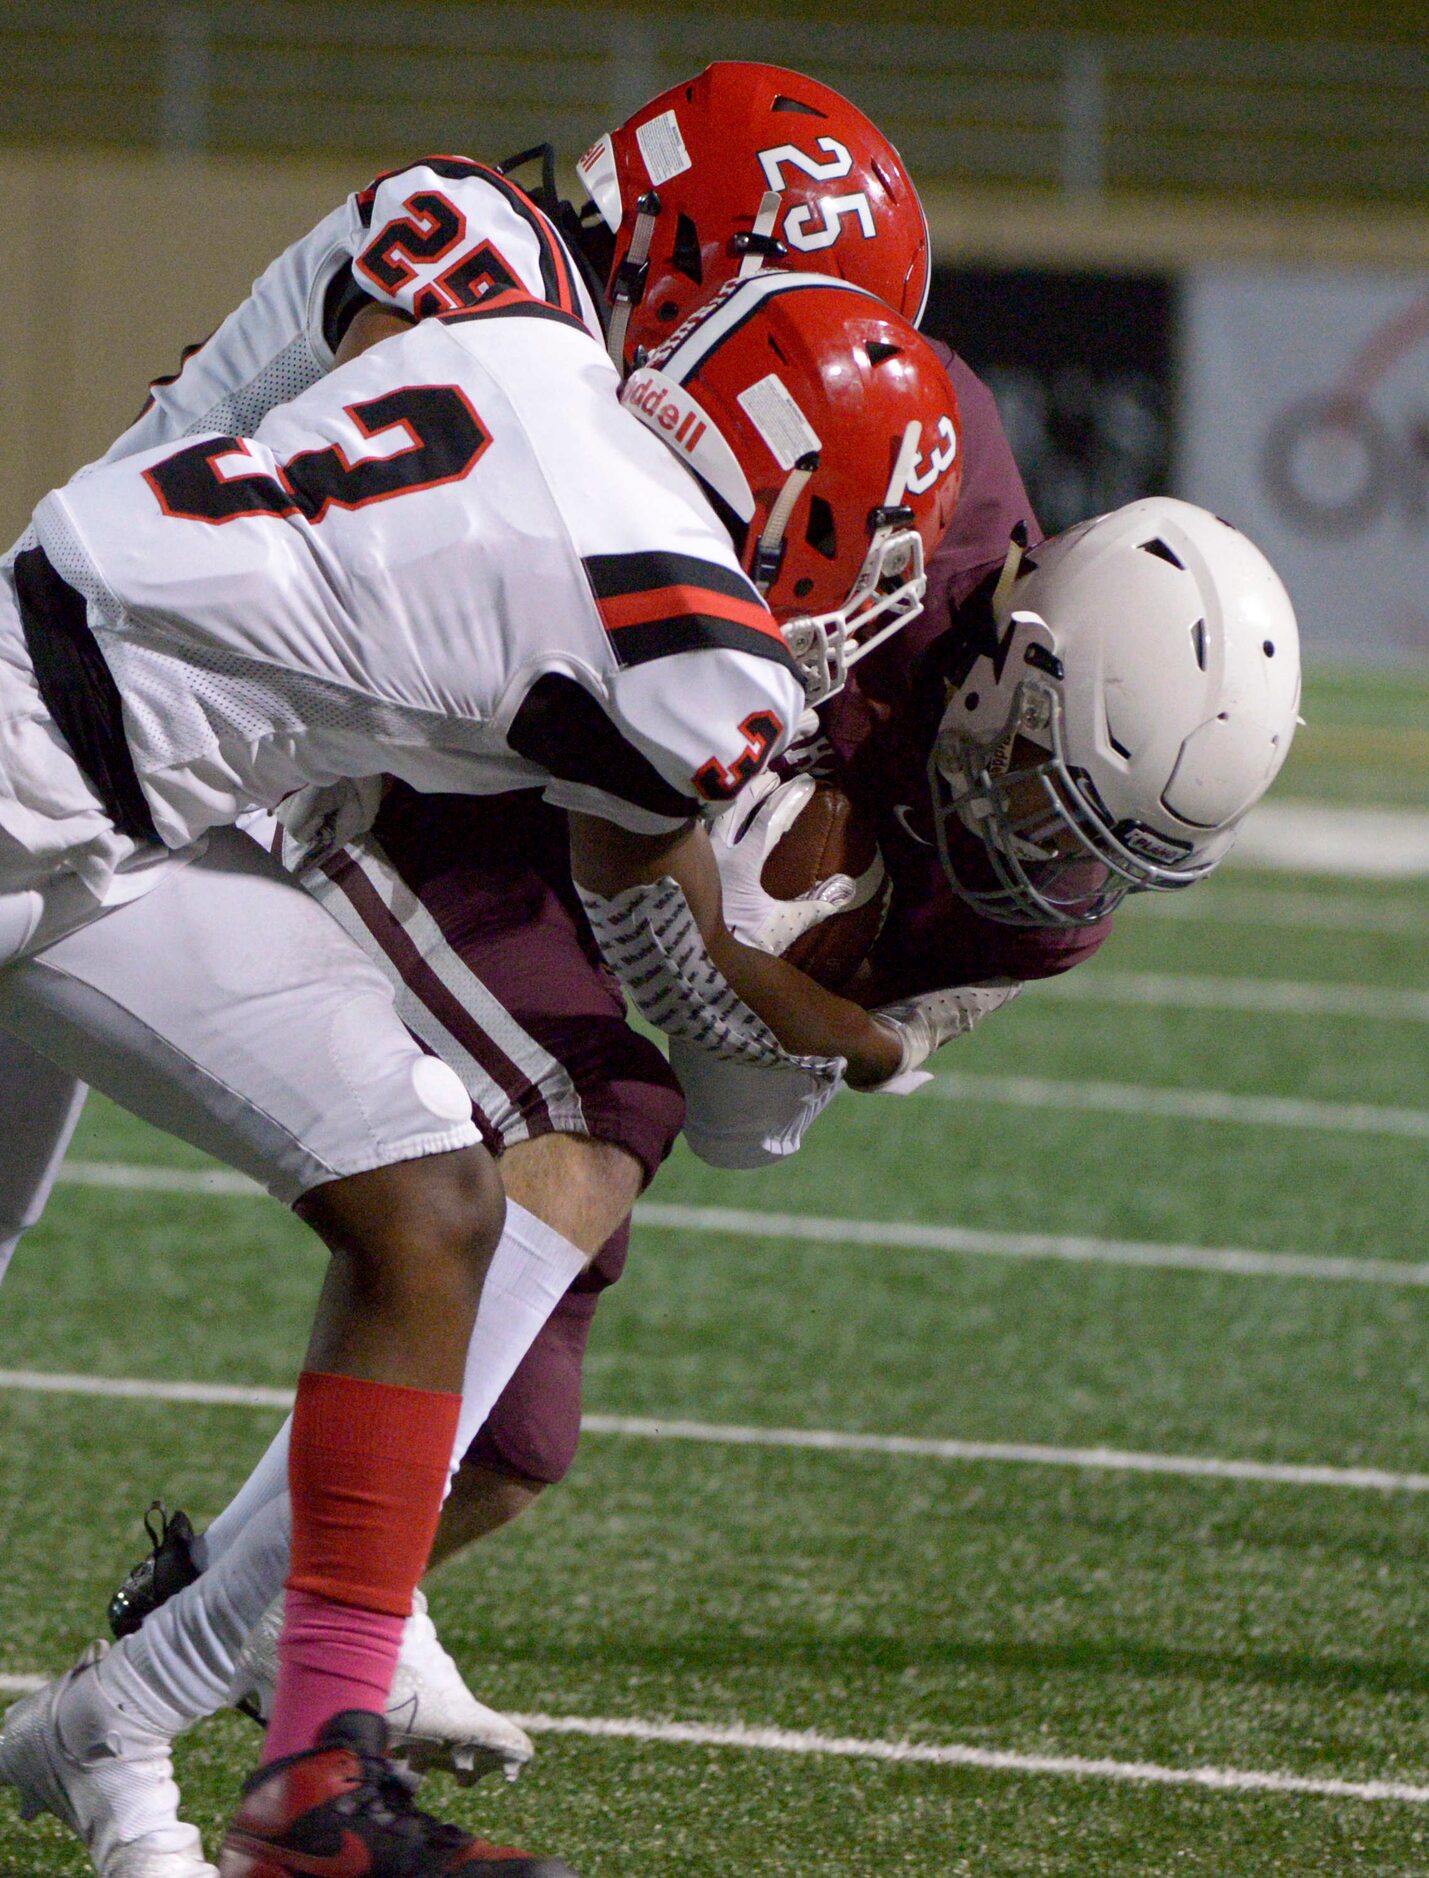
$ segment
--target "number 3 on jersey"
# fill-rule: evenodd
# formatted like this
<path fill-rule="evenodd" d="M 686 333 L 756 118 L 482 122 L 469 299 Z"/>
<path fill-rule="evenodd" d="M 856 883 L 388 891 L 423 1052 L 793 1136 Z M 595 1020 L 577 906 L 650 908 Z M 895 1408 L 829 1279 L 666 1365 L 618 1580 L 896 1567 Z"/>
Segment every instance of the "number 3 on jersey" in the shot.
<path fill-rule="evenodd" d="M 298 513 L 317 524 L 333 506 L 348 510 L 460 480 L 470 473 L 492 439 L 464 394 L 455 386 L 407 387 L 343 408 L 363 437 L 375 440 L 394 430 L 406 430 L 408 446 L 386 455 L 351 460 L 339 445 L 298 453 L 269 472 L 251 456 L 248 441 L 235 437 L 210 437 L 185 448 L 143 473 L 166 515 L 219 525 L 246 516 L 288 517 Z"/>

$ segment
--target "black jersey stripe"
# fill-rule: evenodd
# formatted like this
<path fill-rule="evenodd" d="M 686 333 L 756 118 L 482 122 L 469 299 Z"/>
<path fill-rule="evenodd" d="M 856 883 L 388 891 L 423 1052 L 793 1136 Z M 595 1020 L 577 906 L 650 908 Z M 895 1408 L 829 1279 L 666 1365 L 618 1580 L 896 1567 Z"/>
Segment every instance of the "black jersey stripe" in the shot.
<path fill-rule="evenodd" d="M 598 601 L 675 586 L 698 587 L 742 601 L 758 603 L 758 591 L 741 572 L 699 557 L 660 551 L 585 556 L 582 563 Z"/>

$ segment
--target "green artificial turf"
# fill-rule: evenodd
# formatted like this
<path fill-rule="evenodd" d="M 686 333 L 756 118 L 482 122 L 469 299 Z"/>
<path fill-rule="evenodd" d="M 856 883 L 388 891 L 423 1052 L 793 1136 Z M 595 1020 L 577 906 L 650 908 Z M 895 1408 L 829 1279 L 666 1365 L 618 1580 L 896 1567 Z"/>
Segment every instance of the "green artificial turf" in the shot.
<path fill-rule="evenodd" d="M 478 1694 L 518 1713 L 810 1731 L 826 1736 L 1429 1785 L 1429 1494 L 600 1434 L 588 1434 L 571 1478 L 523 1521 L 432 1578 L 433 1614 Z M 1429 1287 L 994 1257 L 644 1226 L 624 1281 L 600 1308 L 588 1366 L 587 1409 L 610 1416 L 1429 1471 Z M 563 1852 L 587 1878 L 1091 1875 L 1421 1874 L 1429 1871 L 1429 1806 L 1290 1794 L 1191 1790 L 1110 1779 L 545 1733 L 536 1762 L 516 1788 L 429 1786 L 436 1808 L 492 1835 Z M 973 1084 L 953 1098 L 837 1102 L 797 1161 L 754 1177 L 720 1176 L 678 1150 L 651 1197 L 675 1205 L 1420 1262 L 1429 1254 L 1429 1161 L 1422 1138 L 999 1104 Z M 67 1186 L 19 1252 L 0 1310 L 0 1369 L 291 1385 L 322 1261 L 298 1224 L 266 1200 Z M 238 1483 L 278 1420 L 274 1410 L 0 1392 L 0 1675 L 58 1670 L 100 1627 L 104 1598 L 143 1545 L 138 1516 L 157 1492 L 209 1518 Z M 1058 1002 L 1032 993 L 938 1064 L 951 1075 L 1110 1083 L 1429 1111 L 1425 1023 Z M 1226 871 L 1188 913 L 1137 905 L 1087 974 L 1154 973 L 1424 989 L 1424 882 L 1361 883 Z M 257 1737 L 231 1716 L 197 1730 L 178 1756 L 190 1814 L 215 1843 Z M 192 1168 L 199 1158 L 95 1102 L 73 1159 Z M 49 1821 L 27 1828 L 0 1795 L 0 1878 L 84 1872 L 84 1854 Z M 1384 800 L 1375 767 L 1329 746 L 1295 788 L 1349 804 Z M 1374 679 L 1312 687 L 1324 717 L 1348 727 L 1396 709 Z M 1234 911 L 1249 895 L 1323 912 L 1331 924 L 1263 925 Z"/>

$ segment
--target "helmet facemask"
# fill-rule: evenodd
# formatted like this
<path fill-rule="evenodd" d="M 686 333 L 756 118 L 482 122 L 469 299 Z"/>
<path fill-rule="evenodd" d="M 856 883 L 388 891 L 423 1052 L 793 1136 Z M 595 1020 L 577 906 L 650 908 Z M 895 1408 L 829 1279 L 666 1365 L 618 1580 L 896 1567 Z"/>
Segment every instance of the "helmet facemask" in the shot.
<path fill-rule="evenodd" d="M 816 614 L 787 617 L 770 580 L 761 585 L 781 622 L 784 637 L 804 683 L 811 708 L 842 690 L 850 668 L 919 613 L 927 586 L 923 541 L 914 524 L 914 512 L 903 501 L 919 445 L 920 425 L 914 421 L 907 426 L 884 499 L 870 514 L 871 543 L 855 582 L 841 606 Z M 755 551 L 754 578 L 760 584 L 761 555 L 767 555 L 766 540 L 779 513 L 780 500 Z"/>
<path fill-rule="evenodd" d="M 1089 777 L 1067 761 L 1058 678 L 1050 673 L 1025 676 L 1017 685 L 1006 722 L 992 739 L 974 739 L 956 725 L 957 697 L 950 699 L 928 766 L 933 817 L 941 863 L 957 893 L 982 914 L 1003 924 L 1042 927 L 1090 927 L 1108 916 L 1129 891 L 1175 891 L 1209 874 L 1219 856 L 1203 859 L 1188 854 L 1177 866 L 1154 861 L 1133 851 L 1101 805 Z M 983 851 L 969 860 L 958 830 L 976 835 Z"/>

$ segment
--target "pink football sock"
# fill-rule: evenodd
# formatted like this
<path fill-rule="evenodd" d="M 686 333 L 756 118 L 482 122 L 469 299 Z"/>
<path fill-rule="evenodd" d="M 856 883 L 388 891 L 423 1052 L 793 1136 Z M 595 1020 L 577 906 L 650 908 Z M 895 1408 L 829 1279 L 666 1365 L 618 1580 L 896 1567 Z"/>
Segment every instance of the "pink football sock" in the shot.
<path fill-rule="evenodd" d="M 405 1619 L 341 1604 L 291 1587 L 286 1594 L 285 1623 L 279 1647 L 280 1669 L 272 1721 L 263 1744 L 263 1762 L 311 1747 L 330 1717 L 349 1709 L 383 1712 L 398 1655 Z"/>
<path fill-rule="evenodd" d="M 347 1708 L 383 1713 L 415 1588 L 426 1566 L 448 1477 L 460 1406 L 459 1395 L 385 1384 L 336 1373 L 304 1371 L 299 1380 L 288 1457 L 293 1528 L 285 1623 L 279 1642 L 279 1677 L 263 1753 L 265 1762 L 311 1747 L 325 1722 Z"/>

